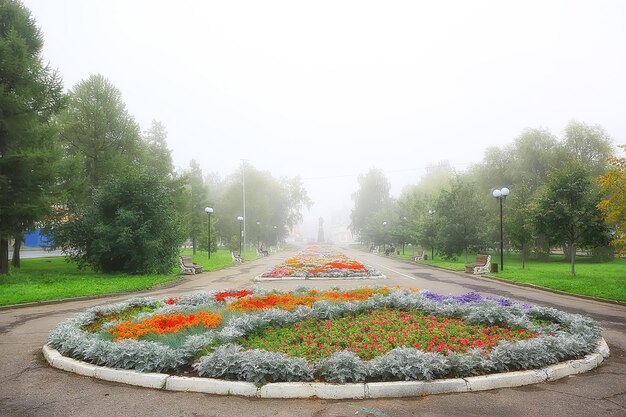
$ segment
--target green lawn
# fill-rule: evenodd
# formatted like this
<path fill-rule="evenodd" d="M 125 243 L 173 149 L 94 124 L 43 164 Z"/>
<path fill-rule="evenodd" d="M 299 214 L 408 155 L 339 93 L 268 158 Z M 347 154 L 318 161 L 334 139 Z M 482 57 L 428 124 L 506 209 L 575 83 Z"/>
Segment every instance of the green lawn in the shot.
<path fill-rule="evenodd" d="M 523 270 L 519 254 L 506 254 L 504 260 L 505 270 L 490 274 L 491 276 L 516 282 L 533 284 L 542 287 L 564 291 L 569 293 L 596 297 L 620 301 L 626 301 L 626 259 L 615 259 L 609 262 L 594 262 L 590 258 L 580 257 L 576 259 L 576 276 L 570 275 L 570 263 L 564 260 L 562 256 L 552 256 L 547 260 L 541 261 L 532 259 L 527 261 Z M 436 257 L 434 261 L 430 259 L 422 263 L 454 270 L 464 270 L 465 258 L 455 261 L 447 261 Z M 499 255 L 492 254 L 492 262 L 500 263 Z M 470 256 L 470 263 L 474 260 L 476 256 Z"/>
<path fill-rule="evenodd" d="M 526 260 L 525 268 L 522 269 L 520 255 L 506 253 L 504 258 L 505 270 L 500 272 L 487 275 L 515 282 L 534 284 L 538 286 L 562 291 L 574 294 L 590 296 L 619 301 L 626 301 L 626 259 L 615 259 L 609 262 L 596 262 L 587 257 L 576 257 L 576 276 L 570 276 L 570 264 L 560 256 L 555 255 L 546 260 Z M 460 271 L 464 271 L 465 257 L 461 256 L 457 261 L 445 260 L 435 253 L 435 260 L 431 259 L 431 253 L 428 249 L 426 253 L 429 259 L 419 263 Z M 410 260 L 416 255 L 413 247 L 405 247 L 405 254 L 395 255 L 396 258 Z M 492 254 L 492 262 L 500 263 L 499 254 Z M 366 247 L 359 245 L 350 245 L 355 249 L 368 251 Z M 476 255 L 468 255 L 468 262 L 473 262 Z"/>
<path fill-rule="evenodd" d="M 178 275 L 145 275 L 141 276 L 122 274 L 101 274 L 89 270 L 79 271 L 75 264 L 68 264 L 63 257 L 49 257 L 51 258 L 23 259 L 21 269 L 11 268 L 10 275 L 0 277 L 0 305 L 8 305 L 93 295 L 140 290 L 149 288 L 157 284 L 178 279 Z"/>
<path fill-rule="evenodd" d="M 65 257 L 51 257 L 49 258 L 23 259 L 21 269 L 11 268 L 9 276 L 0 276 L 0 306 L 77 297 L 144 290 L 159 284 L 180 279 L 179 268 L 175 268 L 172 274 L 160 275 L 101 274 L 88 270 L 79 271 L 75 264 L 65 262 Z M 220 250 L 212 254 L 209 262 L 207 252 L 198 252 L 193 258 L 194 262 L 203 266 L 206 271 L 221 269 L 233 265 L 229 250 Z M 257 258 L 255 252 L 244 252 L 244 259 L 249 260 Z M 191 256 L 191 250 L 183 250 L 181 254 Z"/>

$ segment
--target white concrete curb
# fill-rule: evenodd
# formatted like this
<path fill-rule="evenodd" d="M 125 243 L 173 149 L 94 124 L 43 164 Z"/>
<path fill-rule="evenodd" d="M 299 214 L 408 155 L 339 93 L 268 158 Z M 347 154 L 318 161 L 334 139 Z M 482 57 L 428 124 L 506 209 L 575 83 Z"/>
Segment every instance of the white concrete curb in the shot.
<path fill-rule="evenodd" d="M 269 383 L 260 387 L 248 382 L 223 380 L 198 377 L 181 377 L 158 373 L 143 373 L 135 371 L 97 366 L 63 356 L 56 350 L 44 344 L 43 349 L 44 356 L 52 367 L 99 379 L 144 387 L 162 389 L 170 391 L 196 392 L 220 395 L 233 395 L 263 398 L 298 398 L 347 399 L 408 397 L 446 393 L 479 391 L 520 386 L 556 380 L 568 376 L 586 372 L 597 367 L 609 356 L 610 352 L 605 340 L 601 338 L 595 353 L 588 355 L 581 359 L 568 361 L 535 370 L 520 371 L 472 377 L 429 381 L 408 381 L 341 384 L 298 382 Z"/>

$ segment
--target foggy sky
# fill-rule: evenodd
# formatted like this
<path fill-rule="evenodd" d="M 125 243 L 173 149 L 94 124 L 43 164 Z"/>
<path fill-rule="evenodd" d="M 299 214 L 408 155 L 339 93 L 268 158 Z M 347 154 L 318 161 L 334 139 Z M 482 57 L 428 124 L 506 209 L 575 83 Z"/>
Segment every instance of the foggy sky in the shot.
<path fill-rule="evenodd" d="M 301 176 L 316 205 L 307 214 L 314 234 L 318 216 L 353 206 L 349 195 L 357 189 L 356 176 L 374 166 L 383 170 L 393 185 L 392 193 L 397 196 L 405 185 L 416 182 L 427 165 L 446 159 L 459 171 L 482 159 L 484 148 L 510 143 L 527 127 L 546 127 L 559 136 L 569 120 L 602 125 L 618 144 L 626 142 L 626 1 L 528 1 L 522 2 L 470 1 L 412 2 L 317 1 L 313 2 L 229 1 L 25 0 L 45 37 L 44 59 L 60 71 L 67 89 L 94 73 L 102 73 L 121 91 L 129 112 L 145 131 L 153 119 L 165 123 L 175 165 L 184 169 L 194 157 L 205 172 L 216 171 L 225 177 L 239 167 L 242 159 L 277 176 Z"/>

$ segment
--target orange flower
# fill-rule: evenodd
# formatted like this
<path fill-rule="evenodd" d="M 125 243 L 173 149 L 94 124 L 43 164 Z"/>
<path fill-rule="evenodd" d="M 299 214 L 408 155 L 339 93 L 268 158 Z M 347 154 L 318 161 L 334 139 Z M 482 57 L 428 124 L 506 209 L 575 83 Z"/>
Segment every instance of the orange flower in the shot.
<path fill-rule="evenodd" d="M 114 340 L 116 341 L 130 338 L 135 340 L 146 334 L 153 333 L 161 335 L 167 333 L 176 333 L 183 329 L 202 325 L 206 328 L 214 328 L 218 326 L 222 320 L 222 316 L 218 314 L 200 311 L 194 314 L 190 314 L 186 315 L 178 313 L 167 315 L 156 315 L 137 323 L 129 321 L 119 324 L 110 330 Z"/>

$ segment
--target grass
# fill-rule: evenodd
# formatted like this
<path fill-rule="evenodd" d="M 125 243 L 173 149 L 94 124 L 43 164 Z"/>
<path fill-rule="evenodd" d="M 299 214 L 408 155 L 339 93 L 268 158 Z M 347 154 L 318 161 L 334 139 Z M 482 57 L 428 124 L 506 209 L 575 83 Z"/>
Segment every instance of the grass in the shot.
<path fill-rule="evenodd" d="M 531 284 L 546 288 L 558 290 L 577 295 L 583 295 L 618 301 L 626 301 L 626 259 L 617 259 L 607 262 L 597 262 L 588 257 L 576 257 L 576 276 L 570 275 L 570 264 L 562 256 L 554 255 L 545 260 L 527 259 L 525 263 L 526 268 L 522 269 L 520 255 L 516 253 L 505 253 L 504 261 L 505 270 L 487 275 L 515 282 Z M 425 251 L 429 259 L 420 263 L 458 271 L 464 271 L 465 256 L 461 256 L 456 260 L 445 260 L 435 253 L 435 259 L 431 259 L 431 250 Z M 414 248 L 405 248 L 405 254 L 395 255 L 396 258 L 410 260 L 415 254 Z M 492 263 L 500 263 L 499 254 L 492 254 Z M 476 259 L 474 254 L 468 256 L 468 262 L 472 262 Z M 367 250 L 364 246 L 354 245 L 354 249 Z"/>
<path fill-rule="evenodd" d="M 607 262 L 596 262 L 587 257 L 577 257 L 575 266 L 576 276 L 571 276 L 569 261 L 565 261 L 562 256 L 554 255 L 546 260 L 526 259 L 525 266 L 522 270 L 521 258 L 519 254 L 505 254 L 504 260 L 505 270 L 489 274 L 491 276 L 515 282 L 533 284 L 538 286 L 562 291 L 573 294 L 596 297 L 618 301 L 626 301 L 626 259 L 617 259 Z M 422 261 L 426 264 L 454 270 L 464 270 L 465 258 L 461 256 L 461 260 L 453 261 L 438 259 Z M 500 263 L 499 255 L 492 254 L 492 262 Z M 469 256 L 470 262 L 474 260 L 476 256 Z"/>
<path fill-rule="evenodd" d="M 22 268 L 11 268 L 10 274 L 6 276 L 0 276 L 0 306 L 55 300 L 79 297 L 145 290 L 159 284 L 180 279 L 178 266 L 172 274 L 154 275 L 104 274 L 88 270 L 80 271 L 75 264 L 65 262 L 64 257 L 48 257 L 50 258 L 22 259 Z M 203 266 L 205 271 L 211 271 L 221 269 L 233 265 L 229 250 L 219 250 L 208 259 L 207 252 L 198 252 L 193 258 L 194 262 Z M 244 259 L 249 260 L 257 258 L 255 252 L 244 252 Z M 181 255 L 191 256 L 191 250 L 182 250 Z"/>
<path fill-rule="evenodd" d="M 22 265 L 20 269 L 12 268 L 10 274 L 0 277 L 0 305 L 9 305 L 87 296 L 99 295 L 119 292 L 136 291 L 146 289 L 160 283 L 172 281 L 178 279 L 178 275 L 139 275 L 117 274 L 103 274 L 88 270 L 79 271 L 75 264 L 66 263 L 64 257 L 51 257 L 49 258 L 25 259 L 21 261 Z"/>
<path fill-rule="evenodd" d="M 197 251 L 194 256 L 192 249 L 183 249 L 181 252 L 181 256 L 191 256 L 194 263 L 203 266 L 203 271 L 212 271 L 221 269 L 233 265 L 232 259 L 230 251 L 224 249 L 220 249 L 216 252 L 212 252 L 210 260 L 208 257 L 208 253 L 204 251 Z M 244 251 L 243 256 L 245 261 L 248 261 L 256 259 L 256 251 Z"/>

